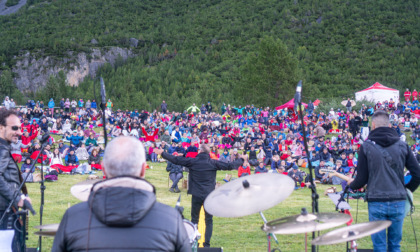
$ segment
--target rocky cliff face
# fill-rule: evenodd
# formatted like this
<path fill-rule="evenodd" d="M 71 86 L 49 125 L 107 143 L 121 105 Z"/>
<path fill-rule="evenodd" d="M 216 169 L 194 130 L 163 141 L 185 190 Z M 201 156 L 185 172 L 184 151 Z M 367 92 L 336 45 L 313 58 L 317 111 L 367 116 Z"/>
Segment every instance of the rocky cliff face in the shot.
<path fill-rule="evenodd" d="M 47 56 L 45 57 L 37 57 L 29 53 L 29 52 L 17 58 L 16 65 L 11 69 L 15 74 L 14 82 L 15 82 L 19 90 L 23 92 L 34 92 L 45 85 L 51 75 L 57 75 L 60 71 L 64 71 L 66 74 L 68 84 L 72 86 L 78 86 L 83 79 L 88 76 L 92 77 L 96 76 L 98 69 L 106 63 L 115 64 L 117 60 L 121 60 L 126 61 L 127 59 L 135 56 L 133 52 L 129 49 L 116 47 L 112 47 L 107 49 L 92 49 L 91 53 L 80 53 L 76 54 L 72 52 L 68 52 L 68 57 L 58 59 Z"/>

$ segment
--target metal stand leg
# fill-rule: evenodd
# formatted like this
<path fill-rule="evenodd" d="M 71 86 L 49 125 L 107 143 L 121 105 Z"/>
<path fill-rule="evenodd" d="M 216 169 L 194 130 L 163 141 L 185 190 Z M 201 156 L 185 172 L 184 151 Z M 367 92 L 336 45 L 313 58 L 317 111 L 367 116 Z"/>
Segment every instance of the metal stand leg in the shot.
<path fill-rule="evenodd" d="M 272 236 L 274 240 L 275 240 L 278 245 L 279 243 L 275 235 L 276 234 L 271 233 L 267 233 L 267 244 L 268 252 L 272 251 L 271 250 L 271 238 Z M 262 219 L 263 219 L 264 225 L 268 222 L 267 221 L 265 217 L 261 211 L 259 212 Z"/>

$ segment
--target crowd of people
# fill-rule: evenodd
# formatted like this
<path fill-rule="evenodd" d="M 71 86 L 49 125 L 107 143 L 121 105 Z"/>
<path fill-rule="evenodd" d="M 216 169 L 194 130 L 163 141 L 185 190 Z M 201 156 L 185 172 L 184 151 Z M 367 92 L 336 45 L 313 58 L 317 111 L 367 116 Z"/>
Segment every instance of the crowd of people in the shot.
<path fill-rule="evenodd" d="M 238 160 L 241 154 L 246 154 L 248 158 L 238 170 L 238 177 L 249 175 L 255 173 L 274 172 L 288 174 L 296 181 L 296 188 L 311 184 L 302 168 L 308 166 L 310 161 L 315 170 L 316 182 L 340 184 L 344 181 L 319 172 L 322 169 L 333 169 L 351 177 L 357 166 L 358 149 L 369 134 L 369 117 L 378 109 L 385 109 L 390 115 L 390 120 L 398 134 L 405 140 L 404 131 L 411 131 L 410 135 L 417 142 L 411 147 L 416 156 L 420 148 L 420 128 L 417 124 L 418 104 L 417 95 L 414 90 L 411 99 L 403 103 L 396 103 L 392 100 L 370 106 L 363 105 L 359 111 L 353 110 L 350 102 L 345 109 L 333 108 L 327 113 L 315 113 L 315 105 L 310 101 L 304 112 L 303 121 L 309 143 L 309 154 L 304 149 L 301 121 L 293 109 L 258 108 L 252 105 L 241 106 L 221 105 L 219 111 L 215 111 L 211 103 L 203 104 L 199 107 L 194 104 L 182 112 L 170 111 L 170 106 L 163 100 L 159 111 L 127 110 L 114 109 L 113 103 L 109 99 L 105 108 L 107 136 L 100 130 L 96 130 L 104 123 L 96 101 L 73 100 L 62 98 L 56 103 L 52 97 L 45 107 L 43 102 L 28 101 L 24 106 L 18 106 L 7 96 L 3 102 L 4 108 L 16 110 L 22 121 L 22 137 L 12 144 L 12 155 L 16 161 L 25 163 L 40 162 L 60 172 L 89 172 L 102 169 L 100 162 L 103 151 L 104 137 L 113 138 L 123 135 L 136 137 L 144 142 L 148 161 L 153 162 L 163 162 L 162 156 L 155 153 L 159 148 L 174 156 L 196 157 L 200 142 L 210 145 L 212 158 L 228 163 Z M 179 192 L 178 181 L 182 178 L 183 168 L 169 163 L 167 169 L 173 182 L 170 192 Z M 57 144 L 52 136 L 41 158 L 34 160 L 40 149 L 39 141 L 45 133 L 60 136 Z"/>

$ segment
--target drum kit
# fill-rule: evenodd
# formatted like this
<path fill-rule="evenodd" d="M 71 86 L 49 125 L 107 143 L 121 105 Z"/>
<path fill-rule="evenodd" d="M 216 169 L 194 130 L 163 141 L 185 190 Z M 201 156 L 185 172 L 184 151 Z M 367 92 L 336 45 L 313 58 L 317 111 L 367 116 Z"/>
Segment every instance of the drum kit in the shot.
<path fill-rule="evenodd" d="M 246 176 L 231 181 L 219 187 L 209 194 L 204 203 L 204 207 L 208 213 L 218 217 L 241 217 L 259 213 L 263 221 L 261 228 L 267 235 L 267 250 L 271 252 L 271 237 L 279 244 L 275 234 L 282 235 L 308 233 L 315 232 L 338 227 L 345 224 L 351 220 L 351 216 L 343 213 L 320 213 L 316 214 L 308 213 L 304 207 L 300 214 L 281 218 L 268 222 L 262 212 L 275 206 L 289 197 L 294 190 L 295 183 L 290 177 L 280 174 L 267 173 Z M 347 242 L 350 242 L 350 252 L 357 252 L 357 247 L 356 240 L 384 230 L 391 225 L 391 221 L 376 221 L 357 224 L 340 228 L 329 232 L 312 240 L 312 245 L 328 245 Z M 91 187 L 100 180 L 89 180 L 78 183 L 71 188 L 71 193 L 77 198 L 84 201 L 88 199 Z M 199 236 L 196 225 L 187 220 L 184 220 L 184 226 L 187 231 L 193 251 L 197 251 Z M 35 232 L 36 235 L 53 237 L 58 230 L 59 224 L 48 224 L 50 225 L 35 226 L 41 231 Z M 305 251 L 307 251 L 307 243 L 305 239 Z M 282 193 L 265 193 L 270 191 Z"/>

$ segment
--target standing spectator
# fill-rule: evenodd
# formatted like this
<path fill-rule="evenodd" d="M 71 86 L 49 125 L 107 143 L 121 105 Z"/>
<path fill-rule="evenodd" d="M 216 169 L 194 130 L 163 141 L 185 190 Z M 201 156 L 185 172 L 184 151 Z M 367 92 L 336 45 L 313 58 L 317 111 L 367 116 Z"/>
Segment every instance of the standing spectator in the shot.
<path fill-rule="evenodd" d="M 78 107 L 81 108 L 85 107 L 84 106 L 84 102 L 82 98 L 80 99 L 79 99 L 78 103 Z"/>
<path fill-rule="evenodd" d="M 48 103 L 48 107 L 50 111 L 51 115 L 51 118 L 54 114 L 54 111 L 55 103 L 53 99 L 54 98 L 50 98 L 50 101 Z"/>
<path fill-rule="evenodd" d="M 348 98 L 346 105 L 347 112 L 351 112 L 352 110 L 352 104 L 350 98 Z"/>
<path fill-rule="evenodd" d="M 167 112 L 167 104 L 163 99 L 161 106 L 161 110 L 165 115 Z"/>
<path fill-rule="evenodd" d="M 410 101 L 411 93 L 407 87 L 406 90 L 404 93 L 405 101 L 408 102 Z"/>
<path fill-rule="evenodd" d="M 73 99 L 70 104 L 71 106 L 71 112 L 74 113 L 76 112 L 77 102 Z"/>
<path fill-rule="evenodd" d="M 224 115 L 227 110 L 226 104 L 224 102 L 221 108 L 221 115 Z"/>
<path fill-rule="evenodd" d="M 60 109 L 63 110 L 64 110 L 65 104 L 64 98 L 61 98 L 60 103 Z"/>
<path fill-rule="evenodd" d="M 314 105 L 310 99 L 307 107 L 307 108 L 309 116 L 311 116 L 314 110 Z"/>
<path fill-rule="evenodd" d="M 86 110 L 90 110 L 91 108 L 91 102 L 92 101 L 88 100 L 87 101 L 85 104 L 85 106 Z"/>
<path fill-rule="evenodd" d="M 16 105 L 15 100 L 14 102 L 13 98 L 10 99 L 9 108 L 11 109 L 15 109 Z"/>
<path fill-rule="evenodd" d="M 213 108 L 210 102 L 208 102 L 207 106 L 206 104 L 206 109 L 209 114 L 211 113 Z"/>
<path fill-rule="evenodd" d="M 97 104 L 95 100 L 96 99 L 93 99 L 91 104 L 91 108 L 96 110 L 97 108 Z"/>
<path fill-rule="evenodd" d="M 188 110 L 185 111 L 189 112 L 187 111 L 191 110 L 191 114 L 192 112 L 195 116 L 199 111 L 200 113 L 200 110 L 195 104 L 194 102 L 193 105 L 186 109 Z"/>
<path fill-rule="evenodd" d="M 201 114 L 206 114 L 206 110 L 207 111 L 205 106 L 203 103 L 200 109 Z"/>
<path fill-rule="evenodd" d="M 10 101 L 8 96 L 6 96 L 4 102 L 3 103 L 6 109 L 9 110 L 10 108 Z"/>
<path fill-rule="evenodd" d="M 106 107 L 110 110 L 112 110 L 113 104 L 109 98 L 107 104 L 106 102 Z"/>
<path fill-rule="evenodd" d="M 412 93 L 412 99 L 413 101 L 418 100 L 418 93 L 415 88 Z"/>
<path fill-rule="evenodd" d="M 70 110 L 71 103 L 69 99 L 70 98 L 67 98 L 64 104 L 65 109 L 65 113 L 66 111 L 67 113 L 71 111 Z"/>

